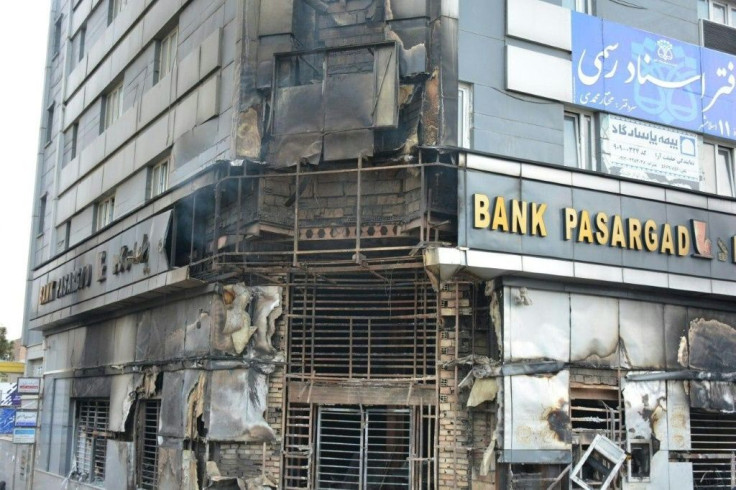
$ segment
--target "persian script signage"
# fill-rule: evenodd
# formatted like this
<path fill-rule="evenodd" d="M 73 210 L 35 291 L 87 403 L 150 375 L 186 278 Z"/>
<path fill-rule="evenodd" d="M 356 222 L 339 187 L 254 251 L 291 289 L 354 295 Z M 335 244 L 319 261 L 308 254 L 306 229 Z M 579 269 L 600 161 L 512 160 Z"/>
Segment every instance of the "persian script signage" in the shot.
<path fill-rule="evenodd" d="M 736 139 L 736 56 L 643 31 L 572 11 L 572 59 L 574 103 L 599 110 L 730 139 Z"/>
<path fill-rule="evenodd" d="M 736 272 L 736 216 L 677 205 L 596 191 L 469 170 L 460 183 L 461 208 L 466 210 L 459 215 L 459 245 L 473 249 L 564 259 L 731 280 Z"/>
<path fill-rule="evenodd" d="M 606 114 L 601 117 L 601 157 L 606 173 L 698 190 L 700 190 L 701 170 L 698 158 L 698 143 L 696 134 L 613 115 Z"/>

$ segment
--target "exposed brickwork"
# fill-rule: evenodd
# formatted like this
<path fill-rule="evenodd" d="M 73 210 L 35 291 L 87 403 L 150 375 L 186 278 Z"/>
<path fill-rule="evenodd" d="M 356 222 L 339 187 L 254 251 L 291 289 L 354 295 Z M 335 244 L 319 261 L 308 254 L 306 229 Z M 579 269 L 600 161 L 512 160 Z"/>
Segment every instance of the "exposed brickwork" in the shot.
<path fill-rule="evenodd" d="M 471 418 L 465 403 L 467 396 L 458 393 L 457 385 L 464 375 L 460 368 L 442 369 L 438 372 L 440 387 L 438 489 L 469 489 L 470 475 L 471 437 L 472 431 Z M 470 347 L 468 325 L 465 317 L 443 316 L 440 346 L 440 363 L 452 361 Z M 452 312 L 456 306 L 454 300 L 449 302 L 443 310 L 443 315 Z M 446 286 L 447 291 L 454 291 L 455 285 Z M 459 304 L 462 313 L 464 304 L 461 300 Z M 460 319 L 459 327 L 456 331 L 456 321 Z"/>

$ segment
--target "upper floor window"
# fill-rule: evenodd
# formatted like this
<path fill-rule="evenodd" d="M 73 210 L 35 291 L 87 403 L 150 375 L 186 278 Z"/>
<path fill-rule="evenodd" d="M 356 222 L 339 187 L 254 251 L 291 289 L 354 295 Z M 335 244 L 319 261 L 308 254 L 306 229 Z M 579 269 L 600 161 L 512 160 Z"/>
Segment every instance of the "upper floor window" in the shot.
<path fill-rule="evenodd" d="M 79 126 L 78 123 L 74 123 L 64 134 L 64 157 L 62 163 L 62 167 L 66 166 L 67 163 L 74 159 L 77 155 L 78 133 Z"/>
<path fill-rule="evenodd" d="M 593 115 L 588 113 L 565 112 L 564 117 L 564 165 L 567 166 L 591 170 L 596 170 L 596 142 L 595 124 Z"/>
<path fill-rule="evenodd" d="M 708 1 L 709 14 L 708 16 L 711 21 L 726 25 L 733 27 L 736 27 L 736 3 L 732 3 L 721 0 L 722 1 L 712 0 Z"/>
<path fill-rule="evenodd" d="M 45 141 L 47 144 L 51 142 L 53 138 L 53 124 L 55 108 L 55 104 L 53 103 L 47 108 L 47 116 L 45 136 Z"/>
<path fill-rule="evenodd" d="M 157 55 L 155 78 L 156 78 L 155 82 L 157 82 L 166 76 L 172 69 L 176 59 L 178 38 L 178 28 L 174 28 L 160 40 L 157 43 L 156 55 Z"/>
<path fill-rule="evenodd" d="M 471 148 L 472 116 L 473 110 L 472 89 L 472 85 L 460 81 L 458 91 L 458 131 L 457 140 L 458 146 L 465 148 Z"/>
<path fill-rule="evenodd" d="M 109 0 L 108 7 L 108 25 L 111 24 L 124 7 L 127 0 Z"/>
<path fill-rule="evenodd" d="M 726 196 L 734 196 L 734 149 L 729 147 L 714 143 L 704 142 L 701 152 L 701 159 L 704 177 L 702 189 L 703 191 Z"/>
<path fill-rule="evenodd" d="M 105 94 L 102 105 L 103 115 L 102 122 L 103 120 L 102 131 L 103 131 L 109 127 L 122 115 L 123 103 L 123 83 L 121 82 Z"/>
<path fill-rule="evenodd" d="M 592 14 L 592 0 L 562 0 L 562 6 L 569 9 L 580 12 L 588 14 Z"/>
<path fill-rule="evenodd" d="M 63 17 L 59 17 L 54 24 L 54 28 L 52 52 L 54 56 L 58 55 L 61 46 L 62 28 L 62 23 Z"/>
<path fill-rule="evenodd" d="M 37 234 L 40 235 L 44 233 L 45 229 L 45 219 L 47 204 L 47 195 L 45 194 L 40 198 L 39 205 L 37 227 Z"/>
<path fill-rule="evenodd" d="M 98 202 L 95 209 L 95 231 L 99 230 L 110 224 L 114 218 L 115 196 L 113 195 Z"/>
<path fill-rule="evenodd" d="M 83 59 L 85 53 L 86 31 L 86 26 L 82 26 L 76 34 L 72 43 L 73 47 L 76 51 L 72 57 L 72 62 L 74 66 Z"/>
<path fill-rule="evenodd" d="M 148 182 L 148 193 L 147 191 L 148 198 L 152 198 L 165 192 L 168 188 L 169 159 L 166 158 L 150 168 Z"/>

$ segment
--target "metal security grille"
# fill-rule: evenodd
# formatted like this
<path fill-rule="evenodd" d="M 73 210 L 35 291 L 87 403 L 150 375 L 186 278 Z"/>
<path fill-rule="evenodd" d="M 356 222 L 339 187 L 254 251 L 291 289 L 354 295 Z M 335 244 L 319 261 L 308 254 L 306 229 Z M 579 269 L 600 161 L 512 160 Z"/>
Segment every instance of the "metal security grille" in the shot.
<path fill-rule="evenodd" d="M 78 400 L 77 404 L 75 448 L 74 469 L 73 473 L 77 480 L 86 482 L 97 483 L 104 481 L 105 472 L 106 445 L 108 436 L 109 404 L 108 400 Z"/>
<path fill-rule="evenodd" d="M 701 410 L 691 409 L 690 418 L 691 429 L 693 477 L 695 489 L 730 489 L 736 485 L 734 471 L 734 456 L 736 452 L 736 414 L 706 412 Z"/>
<path fill-rule="evenodd" d="M 308 488 L 311 479 L 310 466 L 312 431 L 313 406 L 304 404 L 290 404 L 287 412 L 284 445 L 284 490 L 292 490 Z"/>
<path fill-rule="evenodd" d="M 410 409 L 367 408 L 369 409 L 322 407 L 319 412 L 317 462 L 317 488 L 362 489 L 381 490 L 410 488 L 410 467 L 409 463 L 411 428 Z"/>
<path fill-rule="evenodd" d="M 141 402 L 138 419 L 137 450 L 138 466 L 137 464 L 138 487 L 147 490 L 157 488 L 158 482 L 158 449 L 157 436 L 158 424 L 160 413 L 161 400 L 146 400 Z"/>
<path fill-rule="evenodd" d="M 289 369 L 292 374 L 329 377 L 372 379 L 403 378 L 423 379 L 435 375 L 437 298 L 423 270 L 411 269 L 378 274 L 362 273 L 297 278 L 292 286 L 290 324 Z"/>

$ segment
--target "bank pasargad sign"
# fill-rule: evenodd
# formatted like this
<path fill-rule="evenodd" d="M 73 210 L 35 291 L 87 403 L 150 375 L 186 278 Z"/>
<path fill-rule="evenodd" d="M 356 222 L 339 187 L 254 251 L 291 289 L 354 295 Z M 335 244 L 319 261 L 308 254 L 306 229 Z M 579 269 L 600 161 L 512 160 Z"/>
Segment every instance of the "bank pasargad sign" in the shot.
<path fill-rule="evenodd" d="M 593 213 L 585 209 L 578 210 L 572 207 L 566 207 L 562 209 L 564 217 L 564 230 L 562 238 L 565 240 L 631 250 L 652 252 L 682 257 L 688 256 L 691 252 L 693 257 L 713 259 L 711 241 L 707 236 L 707 222 L 691 219 L 689 225 L 673 225 L 666 222 L 661 224 L 651 219 L 644 220 L 633 217 L 624 217 L 615 214 L 610 216 L 604 211 Z M 509 201 L 503 196 L 490 196 L 476 192 L 473 196 L 473 228 L 490 230 L 505 233 L 529 234 L 544 237 L 548 236 L 545 217 L 548 207 L 546 203 L 530 203 L 513 199 Z M 731 261 L 736 263 L 736 255 L 731 255 Z M 736 236 L 731 237 L 732 244 L 736 244 Z"/>
<path fill-rule="evenodd" d="M 458 244 L 469 249 L 550 258 L 730 280 L 736 278 L 736 216 L 707 210 L 611 193 L 472 170 L 467 170 L 459 180 L 460 207 Z"/>

